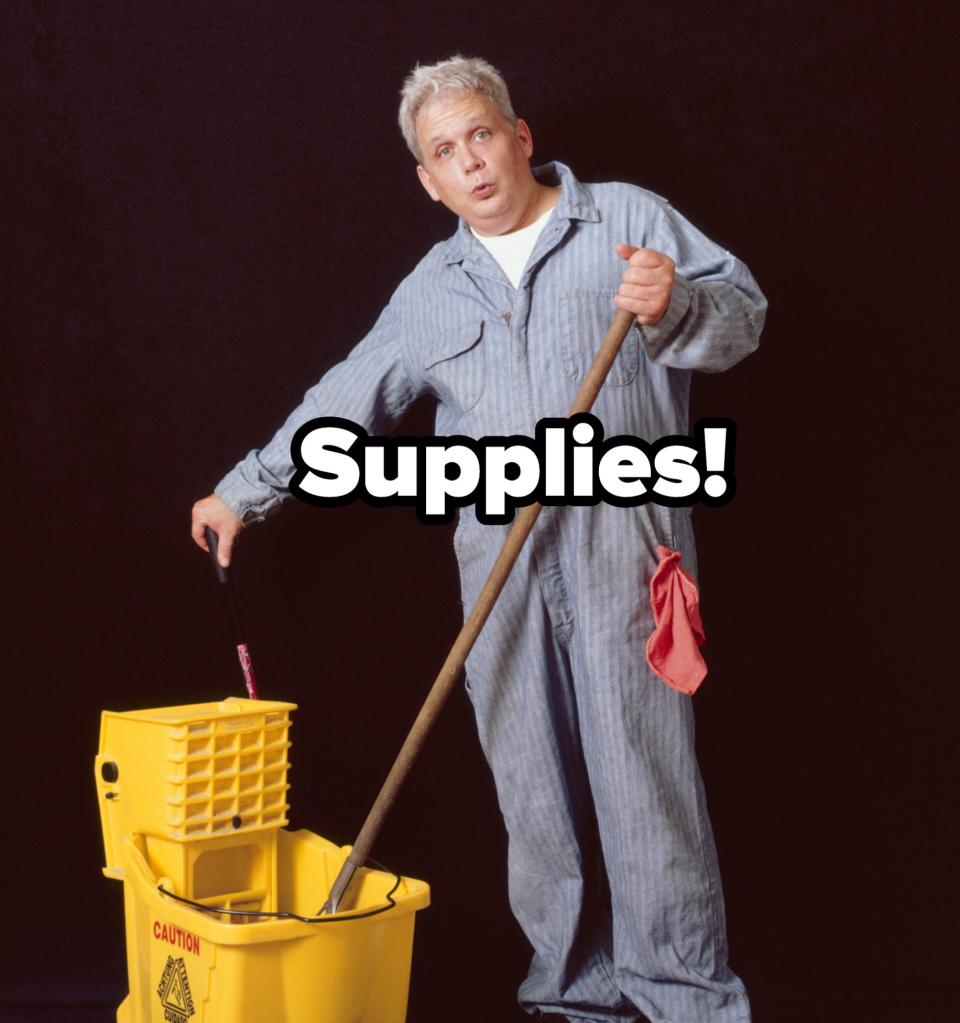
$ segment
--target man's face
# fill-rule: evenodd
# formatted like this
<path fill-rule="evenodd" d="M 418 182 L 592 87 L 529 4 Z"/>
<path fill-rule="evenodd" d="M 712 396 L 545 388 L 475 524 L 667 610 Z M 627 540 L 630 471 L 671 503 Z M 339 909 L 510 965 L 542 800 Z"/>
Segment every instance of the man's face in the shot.
<path fill-rule="evenodd" d="M 418 177 L 431 198 L 442 203 L 482 235 L 499 235 L 516 229 L 536 197 L 536 184 L 528 163 L 533 150 L 529 127 L 521 119 L 514 130 L 495 106 L 482 94 L 458 91 L 443 93 L 422 107 L 416 122 L 418 142 L 424 160 L 417 168 Z"/>

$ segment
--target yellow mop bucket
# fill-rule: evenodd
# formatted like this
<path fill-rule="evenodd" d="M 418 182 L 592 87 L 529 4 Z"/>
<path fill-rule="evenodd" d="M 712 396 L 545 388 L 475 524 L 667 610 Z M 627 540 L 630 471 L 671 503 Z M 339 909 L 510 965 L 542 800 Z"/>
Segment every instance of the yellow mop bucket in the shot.
<path fill-rule="evenodd" d="M 420 881 L 366 868 L 358 874 L 351 910 L 330 916 L 315 916 L 349 851 L 307 831 L 286 831 L 289 703 L 230 699 L 220 702 L 103 715 L 96 773 L 107 862 L 104 874 L 123 881 L 130 993 L 117 1012 L 118 1023 L 401 1023 L 406 1017 L 415 911 L 429 905 L 429 887 Z"/>

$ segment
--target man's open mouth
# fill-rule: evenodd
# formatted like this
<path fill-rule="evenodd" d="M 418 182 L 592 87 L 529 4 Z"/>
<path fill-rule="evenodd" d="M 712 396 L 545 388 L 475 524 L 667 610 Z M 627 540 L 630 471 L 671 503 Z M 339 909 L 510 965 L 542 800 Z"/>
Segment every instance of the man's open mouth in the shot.
<path fill-rule="evenodd" d="M 477 197 L 484 197 L 490 194 L 493 188 L 493 185 L 489 183 L 483 183 L 478 185 L 472 190 L 472 194 Z"/>

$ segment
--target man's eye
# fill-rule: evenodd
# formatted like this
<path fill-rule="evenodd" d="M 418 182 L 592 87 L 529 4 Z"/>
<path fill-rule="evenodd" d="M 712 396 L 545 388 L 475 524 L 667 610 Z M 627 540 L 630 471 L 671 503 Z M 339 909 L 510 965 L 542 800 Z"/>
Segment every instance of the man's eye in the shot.
<path fill-rule="evenodd" d="M 476 133 L 475 138 L 482 139 L 488 137 L 490 134 L 489 130 L 485 129 L 481 129 Z"/>
<path fill-rule="evenodd" d="M 452 147 L 448 146 L 443 146 L 438 149 L 437 155 L 442 158 L 447 156 L 452 151 Z"/>

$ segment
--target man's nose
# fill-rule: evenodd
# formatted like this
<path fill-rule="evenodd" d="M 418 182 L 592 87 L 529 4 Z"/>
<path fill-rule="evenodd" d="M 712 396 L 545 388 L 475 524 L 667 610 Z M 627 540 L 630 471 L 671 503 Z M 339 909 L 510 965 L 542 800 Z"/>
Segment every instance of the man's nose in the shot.
<path fill-rule="evenodd" d="M 465 173 L 470 173 L 483 167 L 483 161 L 480 155 L 469 147 L 466 147 L 463 151 L 463 169 Z"/>

